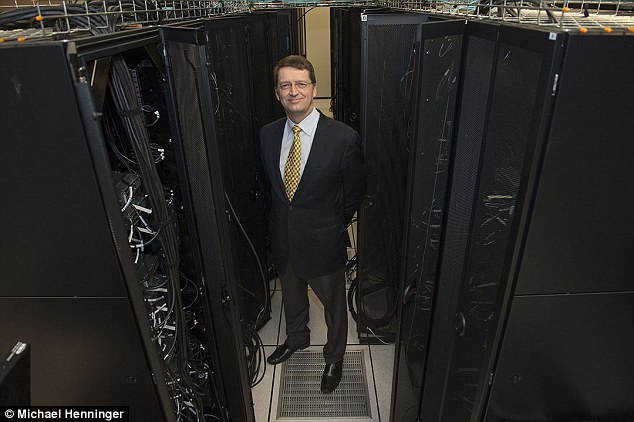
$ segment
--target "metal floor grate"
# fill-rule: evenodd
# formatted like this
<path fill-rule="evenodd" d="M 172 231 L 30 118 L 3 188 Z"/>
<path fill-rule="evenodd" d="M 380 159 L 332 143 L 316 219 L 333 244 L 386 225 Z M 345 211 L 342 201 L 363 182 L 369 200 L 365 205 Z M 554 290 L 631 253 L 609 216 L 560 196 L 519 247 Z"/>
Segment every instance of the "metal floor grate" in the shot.
<path fill-rule="evenodd" d="M 347 352 L 344 357 L 342 380 L 340 384 L 332 394 L 322 394 L 320 390 L 321 380 L 324 368 L 323 353 L 309 351 L 297 352 L 282 365 L 277 420 L 339 419 L 344 418 L 371 418 L 371 412 L 363 350 Z"/>

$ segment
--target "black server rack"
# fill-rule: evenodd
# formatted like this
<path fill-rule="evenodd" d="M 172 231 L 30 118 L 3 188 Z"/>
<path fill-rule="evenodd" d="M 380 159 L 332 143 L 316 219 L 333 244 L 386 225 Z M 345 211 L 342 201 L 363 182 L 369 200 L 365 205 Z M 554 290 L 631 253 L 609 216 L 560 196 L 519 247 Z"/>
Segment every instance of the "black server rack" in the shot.
<path fill-rule="evenodd" d="M 334 119 L 345 123 L 357 131 L 360 131 L 359 123 L 360 107 L 360 85 L 358 75 L 361 68 L 361 14 L 370 12 L 365 8 L 359 7 L 330 8 L 331 34 L 331 107 Z"/>
<path fill-rule="evenodd" d="M 469 22 L 465 27 L 463 37 L 463 53 L 461 63 L 461 77 L 458 82 L 459 92 L 458 105 L 454 121 L 453 142 L 449 168 L 450 172 L 443 214 L 440 227 L 441 235 L 440 250 L 427 265 L 435 269 L 434 277 L 427 279 L 422 291 L 426 302 L 425 309 L 414 313 L 409 323 L 414 326 L 423 324 L 426 328 L 423 352 L 416 357 L 418 371 L 414 390 L 420 397 L 422 409 L 420 415 L 431 419 L 448 417 L 440 414 L 439 408 L 444 392 L 445 373 L 438 369 L 451 355 L 451 339 L 456 329 L 456 324 L 462 324 L 462 318 L 456 322 L 456 299 L 462 288 L 461 279 L 464 264 L 476 186 L 480 164 L 480 160 L 494 70 L 498 25 Z M 459 325 L 459 335 L 463 334 Z"/>
<path fill-rule="evenodd" d="M 631 420 L 634 385 L 624 373 L 633 372 L 629 354 L 634 342 L 627 328 L 631 322 L 632 292 L 631 230 L 625 210 L 632 208 L 632 171 L 625 158 L 632 156 L 631 128 L 617 116 L 630 106 L 626 92 L 631 92 L 628 66 L 622 67 L 622 58 L 631 56 L 634 41 L 628 35 L 585 35 L 521 26 L 462 21 L 462 46 L 455 104 L 445 199 L 439 198 L 440 220 L 420 222 L 438 185 L 427 187 L 415 176 L 433 166 L 413 150 L 404 256 L 404 281 L 392 411 L 393 420 L 468 421 Z M 586 97 L 594 104 L 604 104 L 601 110 L 587 106 Z M 424 126 L 435 123 L 433 110 Z M 421 87 L 431 79 L 421 77 Z"/>
<path fill-rule="evenodd" d="M 433 299 L 446 197 L 446 188 L 455 123 L 458 86 L 461 78 L 462 44 L 465 24 L 461 20 L 440 21 L 419 24 L 421 41 L 419 53 L 420 58 L 415 69 L 417 76 L 415 117 L 412 129 L 412 140 L 409 152 L 409 168 L 405 207 L 403 212 L 407 217 L 404 222 L 404 246 L 402 286 L 399 290 L 399 322 L 393 383 L 394 387 L 393 420 L 402 421 L 415 421 L 418 417 L 418 409 L 433 314 Z"/>
<path fill-rule="evenodd" d="M 334 119 L 344 122 L 343 111 L 345 107 L 345 97 L 343 93 L 344 79 L 344 62 L 346 61 L 349 49 L 345 45 L 351 37 L 344 37 L 346 25 L 348 22 L 347 16 L 349 11 L 345 8 L 330 8 L 330 22 L 331 78 L 331 110 Z"/>
<path fill-rule="evenodd" d="M 288 55 L 294 54 L 298 54 L 298 48 L 297 41 L 294 37 L 293 34 L 297 27 L 296 22 L 294 19 L 294 9 L 276 9 L 274 15 L 272 22 L 275 22 L 276 29 L 277 33 L 276 37 L 277 41 L 277 59 L 282 58 Z M 274 29 L 272 25 L 270 29 Z"/>
<path fill-rule="evenodd" d="M 18 337 L 32 344 L 32 405 L 129 405 L 131 420 L 175 420 L 182 417 L 203 419 L 203 413 L 252 421 L 253 415 L 229 230 L 228 211 L 220 169 L 213 112 L 218 106 L 213 95 L 206 44 L 200 32 L 169 30 L 146 29 L 91 37 L 70 42 L 41 41 L 1 49 L 3 74 L 11 75 L 2 88 L 14 110 L 23 116 L 21 122 L 2 120 L 10 136 L 2 140 L 10 152 L 3 155 L 2 190 L 7 206 L 2 206 L 2 259 L 3 274 L 1 314 L 13 322 L 2 332 L 1 345 Z M 39 61 L 48 63 L 47 70 L 28 70 Z M 56 389 L 46 387 L 55 379 Z"/>
<path fill-rule="evenodd" d="M 271 96 L 255 95 L 252 75 L 264 75 L 263 71 L 251 65 L 251 61 L 256 60 L 257 50 L 251 49 L 251 44 L 263 35 L 252 33 L 253 26 L 259 22 L 249 23 L 244 16 L 229 17 L 205 20 L 205 30 L 208 35 L 208 54 L 211 59 L 209 71 L 212 75 L 218 103 L 213 112 L 218 123 L 217 134 L 219 152 L 223 158 L 221 165 L 226 198 L 231 209 L 231 217 L 235 223 L 231 227 L 234 252 L 241 264 L 238 270 L 238 281 L 242 318 L 260 328 L 270 317 L 269 290 L 267 272 L 265 203 L 263 192 L 263 173 L 259 165 L 259 118 L 265 121 L 273 115 Z M 264 80 L 258 80 L 258 85 L 273 85 L 265 74 Z M 261 110 L 256 113 L 256 97 L 260 98 Z"/>
<path fill-rule="evenodd" d="M 519 222 L 528 217 L 529 178 L 533 178 L 541 147 L 544 141 L 554 97 L 552 93 L 561 58 L 564 34 L 501 25 L 498 35 L 479 164 L 479 171 L 474 193 L 471 220 L 461 276 L 461 289 L 457 297 L 456 320 L 456 335 L 452 340 L 448 372 L 451 376 L 445 387 L 440 416 L 449 420 L 463 420 L 477 411 L 477 395 L 488 382 L 489 374 L 481 363 L 492 350 L 493 333 L 501 317 L 500 296 L 509 285 L 503 274 L 508 270 L 508 260 L 514 251 L 512 240 L 518 239 Z M 439 402 L 433 397 L 427 406 L 423 395 L 423 407 L 433 412 Z M 434 354 L 433 362 L 435 367 L 441 368 L 445 358 Z M 476 404 L 472 409 L 464 405 L 468 401 Z M 437 390 L 440 384 L 432 387 L 429 391 Z M 430 382 L 436 382 L 437 378 L 431 377 Z M 455 169 L 463 163 L 456 162 Z"/>
<path fill-rule="evenodd" d="M 494 354 L 486 367 L 493 380 L 489 391 L 482 394 L 484 420 L 634 420 L 634 381 L 630 375 L 634 372 L 631 352 L 634 348 L 634 337 L 629 327 L 634 323 L 633 234 L 630 212 L 634 207 L 632 184 L 634 173 L 629 157 L 634 156 L 632 125 L 621 116 L 631 115 L 634 110 L 631 102 L 634 40 L 631 36 L 615 34 L 610 36 L 570 33 L 565 41 L 565 51 L 556 88 L 556 100 L 546 140 L 540 152 L 533 191 L 526 205 L 530 213 L 515 242 L 507 276 L 511 287 L 498 300 L 507 319 L 497 329 Z"/>
<path fill-rule="evenodd" d="M 151 418 L 161 420 L 175 414 L 159 356 L 157 352 L 127 239 L 111 173 L 104 182 L 95 167 L 96 159 L 84 116 L 96 126 L 97 112 L 89 102 L 87 115 L 78 102 L 90 89 L 85 78 L 72 73 L 77 67 L 68 65 L 77 44 L 42 42 L 2 48 L 1 72 L 8 76 L 1 84 L 4 99 L 15 114 L 4 114 L 0 184 L 3 197 L 0 257 L 3 281 L 0 285 L 0 314 L 6 322 L 0 337 L 0 348 L 7 349 L 18 337 L 32 345 L 31 405 L 75 405 L 102 406 L 116 404 L 129 407 L 131 419 Z M 117 39 L 131 48 L 159 41 L 155 31 Z"/>
<path fill-rule="evenodd" d="M 361 87 L 359 76 L 362 67 L 361 62 L 362 47 L 361 42 L 361 34 L 362 16 L 374 14 L 384 15 L 393 13 L 401 16 L 408 13 L 402 11 L 398 12 L 384 7 L 369 5 L 361 6 L 334 7 L 330 9 L 331 38 L 331 108 L 334 118 L 345 123 L 360 133 L 361 97 Z"/>
<path fill-rule="evenodd" d="M 233 209 L 226 195 L 222 174 L 222 153 L 217 132 L 220 118 L 217 112 L 220 106 L 218 97 L 214 95 L 217 81 L 209 71 L 211 59 L 209 55 L 208 37 L 201 24 L 194 28 L 162 28 L 161 33 L 165 43 L 170 87 L 174 101 L 174 114 L 178 120 L 182 141 L 177 143 L 180 163 L 186 176 L 190 230 L 195 243 L 200 248 L 194 251 L 202 267 L 197 270 L 206 276 L 212 312 L 220 317 L 211 321 L 218 344 L 221 375 L 217 381 L 222 387 L 229 416 L 253 421 L 252 404 L 248 380 L 255 378 L 246 360 L 225 360 L 220 356 L 234 354 L 243 355 L 246 343 L 252 340 L 242 334 L 250 329 L 241 314 L 226 312 L 233 307 L 242 309 L 238 287 L 240 269 L 244 264 L 235 253 L 237 249 L 235 233 L 236 218 L 228 217 Z M 221 340 L 240 337 L 242 341 L 230 342 Z M 248 250 L 243 254 L 254 253 Z"/>
<path fill-rule="evenodd" d="M 0 365 L 0 406 L 7 407 L 25 407 L 30 406 L 31 398 L 31 363 L 30 358 L 31 354 L 30 345 L 21 341 L 17 341 L 12 348 L 7 351 Z"/>
<path fill-rule="evenodd" d="M 416 70 L 419 59 L 420 39 L 419 24 L 427 20 L 426 15 L 385 14 L 362 14 L 361 19 L 361 106 L 360 132 L 364 146 L 366 179 L 367 183 L 366 196 L 359 213 L 357 276 L 349 290 L 349 294 L 355 295 L 357 329 L 361 340 L 374 341 L 377 337 L 384 341 L 394 341 L 397 323 L 398 293 L 401 286 L 402 245 L 403 241 L 405 193 L 407 181 L 408 155 L 413 143 L 412 130 L 416 100 Z"/>

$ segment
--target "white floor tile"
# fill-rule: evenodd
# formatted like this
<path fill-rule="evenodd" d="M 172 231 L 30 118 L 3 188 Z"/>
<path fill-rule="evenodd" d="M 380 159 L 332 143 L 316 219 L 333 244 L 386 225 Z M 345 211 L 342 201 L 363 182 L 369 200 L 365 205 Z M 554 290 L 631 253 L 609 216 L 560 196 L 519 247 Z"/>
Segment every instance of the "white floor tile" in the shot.
<path fill-rule="evenodd" d="M 389 345 L 370 345 L 370 351 L 372 362 L 374 378 L 377 394 L 381 422 L 388 422 L 389 418 L 391 401 L 392 385 L 394 362 L 395 344 Z"/>
<path fill-rule="evenodd" d="M 277 406 L 279 399 L 280 379 L 281 365 L 275 365 L 275 366 L 267 364 L 268 368 L 275 368 L 274 374 L 274 378 L 272 384 L 272 390 L 271 399 L 269 403 L 270 410 L 269 415 L 269 419 L 266 421 L 275 421 L 276 417 Z M 260 422 L 258 419 L 256 422 Z"/>
<path fill-rule="evenodd" d="M 271 365 L 266 364 L 266 371 L 261 382 L 252 389 L 252 393 L 255 417 L 256 422 L 268 422 L 273 382 L 275 375 L 276 367 Z M 264 349 L 267 357 L 275 350 L 275 346 L 266 346 Z"/>

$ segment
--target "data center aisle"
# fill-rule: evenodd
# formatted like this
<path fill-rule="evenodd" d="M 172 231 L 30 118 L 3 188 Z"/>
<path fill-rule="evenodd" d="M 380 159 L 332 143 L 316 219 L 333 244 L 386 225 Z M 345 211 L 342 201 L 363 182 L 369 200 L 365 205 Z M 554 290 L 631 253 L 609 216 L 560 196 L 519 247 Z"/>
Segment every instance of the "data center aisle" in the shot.
<path fill-rule="evenodd" d="M 380 421 L 387 422 L 389 417 L 392 375 L 393 369 L 394 345 L 375 345 L 359 344 L 356 329 L 356 323 L 349 314 L 348 346 L 347 352 L 363 350 L 366 371 L 371 414 L 369 418 L 345 418 L 349 421 Z M 278 419 L 278 411 L 281 365 L 274 366 L 267 364 L 265 377 L 252 391 L 255 410 L 256 422 L 272 422 L 289 419 Z M 283 343 L 286 337 L 285 332 L 285 323 L 282 310 L 282 294 L 279 288 L 279 282 L 276 282 L 276 290 L 271 299 L 271 320 L 259 331 L 268 357 L 279 344 Z M 313 292 L 309 290 L 309 296 L 311 309 L 309 326 L 311 330 L 311 345 L 306 351 L 321 352 L 326 340 L 326 329 L 323 317 L 323 307 Z M 336 419 L 301 419 L 311 421 L 332 421 Z"/>
<path fill-rule="evenodd" d="M 394 344 L 360 344 L 356 330 L 356 323 L 349 313 L 347 352 L 355 352 L 362 351 L 367 382 L 370 416 L 361 418 L 345 417 L 348 422 L 362 421 L 366 422 L 375 421 L 387 422 L 389 418 L 393 372 Z M 266 364 L 266 372 L 261 382 L 252 389 L 256 422 L 273 422 L 290 418 L 278 419 L 279 394 L 282 365 L 275 366 Z M 279 281 L 276 280 L 271 302 L 271 318 L 259 332 L 267 357 L 281 344 L 286 340 L 285 323 L 283 315 L 282 293 L 279 286 Z M 309 289 L 310 311 L 311 346 L 304 351 L 321 353 L 326 340 L 326 329 L 323 312 L 323 307 L 313 292 Z M 316 108 L 328 117 L 332 117 L 329 98 L 318 98 L 314 100 Z M 337 418 L 323 419 L 310 416 L 310 410 L 307 405 L 307 411 L 301 420 L 312 421 L 333 421 Z M 355 239 L 356 225 L 353 224 L 350 234 L 353 246 L 356 244 Z M 349 255 L 354 254 L 354 250 L 349 248 Z M 273 281 L 271 285 L 273 291 Z"/>

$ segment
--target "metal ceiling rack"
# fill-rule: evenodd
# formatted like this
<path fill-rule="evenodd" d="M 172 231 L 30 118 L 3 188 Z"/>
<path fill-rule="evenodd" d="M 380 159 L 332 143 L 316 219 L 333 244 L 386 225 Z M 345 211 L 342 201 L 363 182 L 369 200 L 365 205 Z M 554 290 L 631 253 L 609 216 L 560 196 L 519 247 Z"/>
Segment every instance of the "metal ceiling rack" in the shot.
<path fill-rule="evenodd" d="M 210 16 L 223 15 L 250 11 L 247 0 L 233 0 L 211 1 L 207 0 L 167 1 L 137 0 L 98 0 L 81 3 L 63 0 L 59 2 L 55 1 L 32 1 L 16 0 L 12 6 L 0 6 L 0 42 L 14 41 L 22 42 L 43 37 L 57 36 L 62 39 L 73 33 L 101 34 L 123 29 L 198 19 Z"/>

